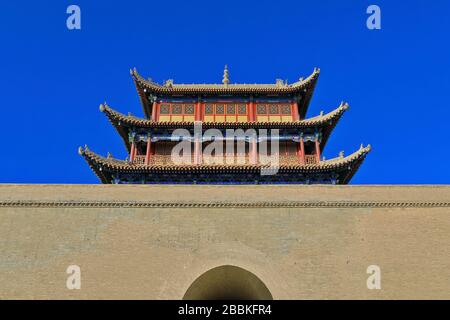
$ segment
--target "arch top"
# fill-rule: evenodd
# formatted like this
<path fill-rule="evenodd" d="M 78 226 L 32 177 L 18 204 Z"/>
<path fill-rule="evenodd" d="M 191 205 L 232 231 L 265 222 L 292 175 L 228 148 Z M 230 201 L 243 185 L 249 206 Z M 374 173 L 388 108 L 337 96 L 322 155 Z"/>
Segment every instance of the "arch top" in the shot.
<path fill-rule="evenodd" d="M 184 295 L 183 300 L 273 300 L 272 294 L 264 283 L 256 275 L 249 271 L 240 267 L 231 265 L 223 265 L 211 269 L 200 275 L 189 287 Z"/>

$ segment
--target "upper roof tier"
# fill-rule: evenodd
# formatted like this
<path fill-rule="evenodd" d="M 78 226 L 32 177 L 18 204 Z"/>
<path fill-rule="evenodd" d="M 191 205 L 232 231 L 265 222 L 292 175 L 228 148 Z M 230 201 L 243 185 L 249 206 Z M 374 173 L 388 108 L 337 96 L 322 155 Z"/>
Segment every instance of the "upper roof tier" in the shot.
<path fill-rule="evenodd" d="M 315 68 L 312 74 L 306 78 L 300 78 L 297 82 L 290 84 L 278 79 L 274 84 L 231 84 L 225 78 L 222 84 L 178 84 L 171 80 L 166 81 L 163 85 L 157 83 L 151 80 L 144 79 L 134 68 L 130 72 L 137 85 L 141 86 L 149 91 L 159 94 L 167 94 L 165 95 L 180 94 L 231 94 L 277 94 L 281 95 L 305 92 L 304 89 L 309 89 L 317 80 L 321 69 Z"/>
<path fill-rule="evenodd" d="M 151 100 L 150 96 L 181 96 L 185 95 L 190 96 L 219 96 L 223 95 L 256 96 L 271 96 L 290 97 L 299 99 L 299 105 L 300 115 L 304 116 L 318 78 L 320 73 L 320 68 L 315 68 L 312 74 L 306 78 L 301 78 L 296 82 L 289 84 L 285 81 L 278 79 L 274 84 L 234 84 L 229 82 L 228 75 L 228 70 L 225 65 L 224 76 L 221 84 L 177 84 L 172 80 L 168 80 L 162 85 L 151 80 L 143 78 L 137 71 L 136 68 L 130 70 L 131 75 L 135 84 L 143 106 L 145 114 L 148 118 L 151 113 Z"/>

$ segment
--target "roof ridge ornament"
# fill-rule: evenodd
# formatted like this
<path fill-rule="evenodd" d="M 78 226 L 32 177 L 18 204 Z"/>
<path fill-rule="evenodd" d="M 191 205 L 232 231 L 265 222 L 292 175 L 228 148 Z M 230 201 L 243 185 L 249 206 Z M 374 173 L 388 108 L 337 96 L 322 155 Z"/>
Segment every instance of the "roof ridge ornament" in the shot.
<path fill-rule="evenodd" d="M 283 87 L 287 85 L 287 81 L 282 80 L 284 79 L 277 78 L 275 83 L 277 87 Z"/>
<path fill-rule="evenodd" d="M 226 64 L 224 67 L 223 79 L 222 82 L 223 83 L 225 87 L 227 87 L 229 83 L 229 76 L 228 67 Z"/>

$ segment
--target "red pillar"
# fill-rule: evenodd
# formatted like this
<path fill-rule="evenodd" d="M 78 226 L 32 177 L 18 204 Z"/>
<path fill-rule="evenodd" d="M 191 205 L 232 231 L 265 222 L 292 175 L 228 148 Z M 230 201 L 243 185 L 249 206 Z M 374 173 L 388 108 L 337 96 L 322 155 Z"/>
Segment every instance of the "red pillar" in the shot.
<path fill-rule="evenodd" d="M 148 137 L 147 142 L 147 147 L 146 151 L 145 164 L 148 165 L 149 165 L 150 161 L 151 153 L 151 139 L 152 138 Z"/>
<path fill-rule="evenodd" d="M 248 109 L 249 120 L 250 122 L 254 122 L 255 121 L 254 108 L 254 104 L 252 100 L 251 100 L 248 105 L 249 111 Z"/>
<path fill-rule="evenodd" d="M 251 143 L 251 148 L 250 153 L 251 151 L 250 159 L 250 163 L 252 164 L 256 164 L 258 163 L 257 146 L 257 142 L 256 138 L 252 138 Z"/>
<path fill-rule="evenodd" d="M 293 121 L 295 121 L 299 120 L 299 115 L 298 104 L 296 100 L 292 105 L 292 111 Z"/>
<path fill-rule="evenodd" d="M 157 117 L 156 118 L 157 109 L 157 105 L 156 101 L 154 101 L 152 107 L 152 119 L 150 120 L 155 121 L 156 121 Z"/>
<path fill-rule="evenodd" d="M 301 164 L 305 164 L 305 155 L 304 142 L 303 137 L 300 137 L 300 141 L 298 147 L 299 148 L 298 152 L 299 160 Z"/>
<path fill-rule="evenodd" d="M 130 153 L 130 162 L 134 162 L 135 154 L 136 146 L 135 148 L 135 143 L 136 142 L 132 141 Z"/>
<path fill-rule="evenodd" d="M 196 104 L 195 109 L 195 121 L 201 121 L 201 105 L 200 98 L 199 100 Z"/>
<path fill-rule="evenodd" d="M 317 137 L 315 141 L 316 157 L 317 163 L 320 163 L 321 155 L 320 146 L 318 138 Z"/>
<path fill-rule="evenodd" d="M 195 140 L 194 145 L 194 164 L 198 165 L 202 163 L 202 159 L 201 154 L 202 150 L 201 146 L 201 142 L 199 140 Z"/>

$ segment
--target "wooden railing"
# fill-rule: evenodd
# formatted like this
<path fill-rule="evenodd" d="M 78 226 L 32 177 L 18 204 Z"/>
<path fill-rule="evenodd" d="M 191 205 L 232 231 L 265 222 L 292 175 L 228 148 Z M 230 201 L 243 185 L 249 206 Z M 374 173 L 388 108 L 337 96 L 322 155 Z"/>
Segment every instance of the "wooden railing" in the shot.
<path fill-rule="evenodd" d="M 223 164 L 249 164 L 250 162 L 250 157 L 248 154 L 236 155 L 237 154 L 233 155 L 229 154 L 230 155 L 224 154 L 223 155 L 215 157 L 216 156 L 203 156 L 203 161 L 201 161 L 205 164 L 212 164 L 216 163 Z"/>
<path fill-rule="evenodd" d="M 315 164 L 317 163 L 317 159 L 316 155 L 305 155 L 305 164 L 309 165 L 310 164 Z"/>
<path fill-rule="evenodd" d="M 230 156 L 223 155 L 220 163 L 215 162 L 215 156 L 202 156 L 202 164 L 222 164 L 236 165 L 243 164 L 251 164 L 251 157 L 248 153 L 244 155 L 234 155 L 234 161 L 230 161 L 231 154 Z M 171 155 L 151 155 L 149 165 L 166 165 L 173 164 L 171 157 Z M 297 155 L 281 155 L 278 160 L 280 164 L 298 164 L 299 160 Z M 310 165 L 317 164 L 317 159 L 316 155 L 305 155 L 305 164 Z M 146 155 L 137 155 L 134 159 L 133 164 L 145 164 Z M 258 155 L 258 163 L 266 164 L 273 160 L 268 156 Z M 191 160 L 191 164 L 195 163 L 194 162 L 194 157 L 192 154 Z"/>
<path fill-rule="evenodd" d="M 145 164 L 145 157 L 147 156 L 143 155 L 136 155 L 133 162 L 135 164 Z"/>

